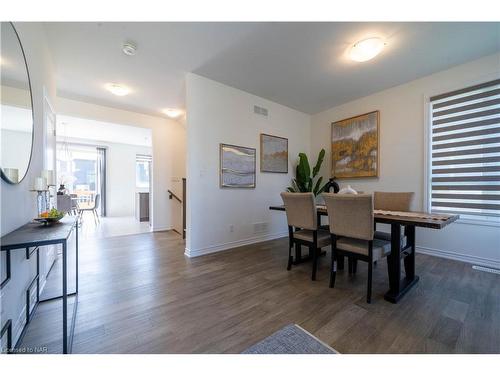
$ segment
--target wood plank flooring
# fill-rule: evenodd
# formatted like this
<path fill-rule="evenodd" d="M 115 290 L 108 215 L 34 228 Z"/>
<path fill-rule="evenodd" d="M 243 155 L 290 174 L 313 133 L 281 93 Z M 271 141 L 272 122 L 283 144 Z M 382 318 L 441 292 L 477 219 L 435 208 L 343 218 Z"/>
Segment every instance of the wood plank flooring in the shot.
<path fill-rule="evenodd" d="M 310 281 L 311 263 L 302 264 L 286 271 L 287 239 L 279 239 L 193 259 L 184 257 L 184 241 L 172 231 L 142 234 L 82 241 L 80 255 L 80 293 L 73 348 L 73 353 L 238 353 L 289 323 L 297 323 L 342 353 L 500 353 L 500 276 L 473 270 L 468 264 L 417 254 L 417 272 L 421 280 L 397 306 L 384 301 L 383 296 L 388 287 L 386 262 L 382 260 L 374 270 L 372 305 L 365 304 L 367 265 L 360 261 L 357 276 L 349 277 L 347 270 L 338 272 L 335 289 L 328 289 L 328 270 L 329 256 L 320 259 L 317 281 Z M 50 302 L 40 305 L 21 345 L 29 347 L 46 347 L 49 352 L 61 352 L 61 302 Z"/>

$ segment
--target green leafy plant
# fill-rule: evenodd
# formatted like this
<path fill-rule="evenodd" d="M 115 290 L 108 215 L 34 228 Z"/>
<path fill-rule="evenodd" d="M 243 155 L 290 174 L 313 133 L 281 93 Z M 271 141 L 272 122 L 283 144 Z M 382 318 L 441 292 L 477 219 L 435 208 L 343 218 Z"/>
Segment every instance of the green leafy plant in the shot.
<path fill-rule="evenodd" d="M 328 182 L 321 186 L 323 178 L 320 176 L 315 183 L 315 179 L 318 174 L 325 156 L 325 151 L 323 148 L 319 153 L 318 158 L 311 174 L 311 170 L 307 155 L 303 153 L 299 153 L 299 160 L 296 169 L 296 177 L 291 181 L 291 185 L 287 189 L 288 192 L 312 192 L 316 196 L 324 191 L 324 190 L 328 184 Z"/>

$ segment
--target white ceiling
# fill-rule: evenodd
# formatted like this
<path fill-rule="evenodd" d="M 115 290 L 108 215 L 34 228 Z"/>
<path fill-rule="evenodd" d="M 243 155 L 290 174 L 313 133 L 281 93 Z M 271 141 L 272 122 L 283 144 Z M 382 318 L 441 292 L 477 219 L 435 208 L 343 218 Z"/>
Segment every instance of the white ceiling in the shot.
<path fill-rule="evenodd" d="M 157 115 L 161 115 L 160 110 L 167 107 L 184 107 L 184 81 L 186 72 L 193 72 L 304 112 L 315 113 L 366 95 L 431 74 L 438 71 L 500 51 L 500 23 L 136 23 L 46 23 L 45 26 L 56 69 L 58 90 L 64 96 Z M 370 36 L 380 36 L 386 39 L 388 45 L 381 54 L 369 62 L 355 63 L 346 58 L 346 50 L 355 42 Z M 115 97 L 103 89 L 105 82 L 116 82 L 128 85 L 133 91 L 129 96 Z M 127 40 L 135 41 L 138 46 L 137 56 L 125 56 L 120 47 Z"/>

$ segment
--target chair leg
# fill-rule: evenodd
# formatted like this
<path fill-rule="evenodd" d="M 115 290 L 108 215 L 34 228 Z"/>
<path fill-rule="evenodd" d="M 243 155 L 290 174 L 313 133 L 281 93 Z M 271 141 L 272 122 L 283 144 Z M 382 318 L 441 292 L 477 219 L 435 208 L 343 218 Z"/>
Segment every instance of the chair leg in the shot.
<path fill-rule="evenodd" d="M 357 273 L 357 268 L 358 260 L 355 258 L 353 258 L 352 273 L 355 274 Z"/>
<path fill-rule="evenodd" d="M 315 281 L 316 279 L 317 267 L 318 251 L 317 247 L 313 245 L 313 246 L 311 249 L 311 250 L 313 254 L 313 263 L 312 276 L 312 280 Z"/>
<path fill-rule="evenodd" d="M 92 210 L 94 211 L 95 217 L 96 217 L 98 222 L 100 223 L 100 219 L 96 209 Z"/>
<path fill-rule="evenodd" d="M 292 251 L 293 245 L 291 241 L 290 240 L 289 246 L 288 259 L 287 270 L 290 271 L 291 269 L 292 264 L 293 260 L 292 255 Z"/>
<path fill-rule="evenodd" d="M 338 270 L 344 270 L 344 256 L 342 255 L 337 255 L 336 258 L 337 262 L 337 266 Z"/>
<path fill-rule="evenodd" d="M 370 261 L 368 263 L 368 272 L 367 291 L 367 303 L 371 303 L 372 287 L 372 273 L 373 263 L 374 262 Z"/>
<path fill-rule="evenodd" d="M 348 271 L 349 275 L 353 273 L 353 260 L 351 256 L 348 256 Z"/>
<path fill-rule="evenodd" d="M 337 259 L 336 261 L 337 256 L 336 255 L 336 251 L 335 247 L 332 242 L 331 253 L 331 261 L 330 280 L 329 287 L 334 289 L 336 277 L 337 263 Z"/>

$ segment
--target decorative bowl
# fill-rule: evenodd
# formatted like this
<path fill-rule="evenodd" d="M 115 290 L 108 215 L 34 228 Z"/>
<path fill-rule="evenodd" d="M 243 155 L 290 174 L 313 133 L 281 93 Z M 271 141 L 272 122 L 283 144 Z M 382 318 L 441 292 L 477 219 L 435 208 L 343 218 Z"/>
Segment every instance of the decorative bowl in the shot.
<path fill-rule="evenodd" d="M 33 219 L 34 221 L 42 224 L 47 225 L 55 223 L 59 221 L 65 216 L 64 213 L 58 216 L 52 217 L 38 217 Z"/>

